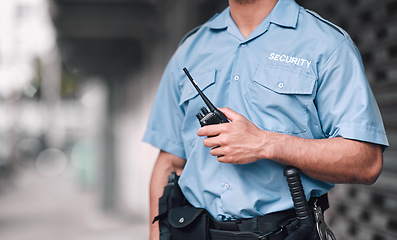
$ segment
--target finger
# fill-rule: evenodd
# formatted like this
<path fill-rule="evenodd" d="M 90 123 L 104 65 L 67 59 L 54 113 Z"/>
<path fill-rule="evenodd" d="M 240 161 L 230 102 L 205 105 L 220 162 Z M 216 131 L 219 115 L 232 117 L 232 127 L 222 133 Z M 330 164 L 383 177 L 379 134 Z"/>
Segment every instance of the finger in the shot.
<path fill-rule="evenodd" d="M 208 125 L 200 128 L 196 133 L 197 135 L 201 137 L 204 136 L 215 136 L 220 134 L 222 130 L 221 128 L 221 124 L 216 124 L 212 125 Z"/>
<path fill-rule="evenodd" d="M 215 136 L 211 137 L 209 137 L 203 140 L 204 147 L 205 146 L 209 148 L 217 147 L 220 146 L 220 141 L 219 137 Z"/>
<path fill-rule="evenodd" d="M 210 150 L 210 154 L 213 156 L 215 156 L 219 157 L 224 156 L 223 149 L 222 147 L 216 146 L 218 147 L 214 147 Z"/>
<path fill-rule="evenodd" d="M 219 162 L 226 163 L 226 157 L 223 155 L 221 155 L 217 157 L 217 161 Z"/>
<path fill-rule="evenodd" d="M 238 119 L 243 118 L 244 118 L 244 116 L 236 112 L 229 108 L 219 108 L 219 110 L 223 112 L 229 120 L 233 121 L 232 122 Z"/>

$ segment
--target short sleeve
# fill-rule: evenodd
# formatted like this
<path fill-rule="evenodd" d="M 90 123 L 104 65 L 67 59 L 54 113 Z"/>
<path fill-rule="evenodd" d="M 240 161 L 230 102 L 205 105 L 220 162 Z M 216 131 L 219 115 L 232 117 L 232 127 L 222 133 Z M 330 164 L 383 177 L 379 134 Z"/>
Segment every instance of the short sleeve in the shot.
<path fill-rule="evenodd" d="M 319 73 L 318 88 L 315 101 L 324 134 L 328 137 L 340 137 L 388 146 L 388 142 L 379 109 L 366 77 L 361 57 L 357 49 L 349 37 L 346 37 L 332 54 L 323 66 L 320 66 Z"/>
<path fill-rule="evenodd" d="M 154 100 L 151 112 L 145 133 L 143 139 L 143 141 L 148 143 L 162 150 L 182 158 L 185 158 L 185 154 L 181 136 L 181 127 L 184 116 L 184 114 L 179 104 L 180 93 L 179 86 L 172 70 L 174 64 L 173 59 L 171 59 L 164 72 Z"/>

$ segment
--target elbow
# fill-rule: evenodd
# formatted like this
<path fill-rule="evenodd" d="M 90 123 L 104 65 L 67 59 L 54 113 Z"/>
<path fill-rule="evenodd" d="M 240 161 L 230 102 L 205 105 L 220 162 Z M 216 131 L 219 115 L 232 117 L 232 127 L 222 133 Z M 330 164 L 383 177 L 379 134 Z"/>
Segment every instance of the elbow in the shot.
<path fill-rule="evenodd" d="M 383 156 L 382 151 L 375 151 L 377 152 L 368 159 L 369 163 L 365 168 L 360 175 L 361 175 L 361 183 L 367 185 L 371 185 L 375 183 L 379 177 L 382 171 L 383 167 Z"/>

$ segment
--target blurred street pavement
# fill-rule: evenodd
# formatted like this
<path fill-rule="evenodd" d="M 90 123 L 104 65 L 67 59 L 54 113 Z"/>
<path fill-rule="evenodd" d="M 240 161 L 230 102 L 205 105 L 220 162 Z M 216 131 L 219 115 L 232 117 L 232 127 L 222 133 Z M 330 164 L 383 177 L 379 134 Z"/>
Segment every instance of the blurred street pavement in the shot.
<path fill-rule="evenodd" d="M 57 177 L 46 177 L 39 174 L 33 169 L 19 169 L 18 172 L 6 189 L 0 189 L 0 240 L 7 240 L 106 240 L 143 240 L 148 239 L 148 227 L 145 220 L 141 220 L 135 219 L 131 216 L 127 217 L 120 214 L 106 215 L 101 211 L 97 200 L 92 193 L 81 188 L 75 180 L 71 171 L 65 171 Z"/>

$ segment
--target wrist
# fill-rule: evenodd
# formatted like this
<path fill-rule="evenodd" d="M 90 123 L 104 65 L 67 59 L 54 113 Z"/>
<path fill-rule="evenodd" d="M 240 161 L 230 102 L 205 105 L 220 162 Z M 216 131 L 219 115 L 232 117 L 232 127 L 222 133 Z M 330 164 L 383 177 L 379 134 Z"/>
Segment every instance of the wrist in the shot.
<path fill-rule="evenodd" d="M 272 159 L 270 160 L 280 159 L 283 140 L 283 134 L 280 133 L 263 130 L 262 131 L 261 144 L 261 148 L 260 155 L 261 159 Z"/>

